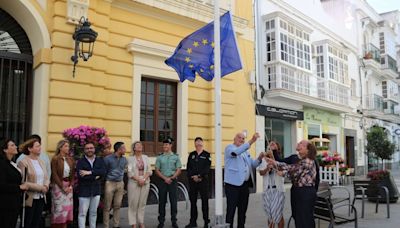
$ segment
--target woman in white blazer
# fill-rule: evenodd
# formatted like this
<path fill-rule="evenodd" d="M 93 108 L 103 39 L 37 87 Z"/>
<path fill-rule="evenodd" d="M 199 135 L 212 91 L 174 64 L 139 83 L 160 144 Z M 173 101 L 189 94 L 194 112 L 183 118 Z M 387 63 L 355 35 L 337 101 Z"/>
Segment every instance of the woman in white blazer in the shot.
<path fill-rule="evenodd" d="M 139 228 L 144 228 L 144 218 L 145 208 L 149 191 L 150 185 L 150 177 L 152 173 L 150 164 L 149 159 L 146 155 L 142 154 L 143 146 L 140 141 L 137 141 L 132 144 L 132 156 L 129 156 L 128 161 L 128 175 L 129 179 L 128 184 L 128 200 L 129 204 L 128 215 L 129 224 L 134 228 L 136 228 L 138 223 Z"/>

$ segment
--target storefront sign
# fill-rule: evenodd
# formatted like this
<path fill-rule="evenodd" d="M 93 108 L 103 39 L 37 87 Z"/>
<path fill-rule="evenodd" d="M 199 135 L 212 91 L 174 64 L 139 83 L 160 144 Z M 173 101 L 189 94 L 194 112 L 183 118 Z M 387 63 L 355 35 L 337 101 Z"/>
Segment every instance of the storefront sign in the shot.
<path fill-rule="evenodd" d="M 290 120 L 303 120 L 304 118 L 303 112 L 299 111 L 292 110 L 276 107 L 260 105 L 257 105 L 256 109 L 257 113 L 257 114 L 265 116 L 271 118 L 283 119 Z"/>
<path fill-rule="evenodd" d="M 317 109 L 309 108 L 305 108 L 304 111 L 305 115 L 304 119 L 306 122 L 310 122 L 319 123 L 328 126 L 341 126 L 341 119 L 339 115 L 326 111 Z"/>

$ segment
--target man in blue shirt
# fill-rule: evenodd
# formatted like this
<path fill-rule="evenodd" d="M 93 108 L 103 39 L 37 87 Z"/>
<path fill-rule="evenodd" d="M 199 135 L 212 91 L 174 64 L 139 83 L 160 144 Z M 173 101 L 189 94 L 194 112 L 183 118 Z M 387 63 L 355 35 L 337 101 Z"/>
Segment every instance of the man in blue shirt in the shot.
<path fill-rule="evenodd" d="M 109 214 L 112 201 L 113 203 L 113 227 L 119 227 L 120 217 L 120 209 L 123 196 L 124 192 L 124 184 L 123 179 L 124 175 L 127 165 L 127 160 L 124 156 L 126 152 L 126 148 L 124 142 L 116 142 L 114 145 L 114 153 L 109 155 L 104 158 L 104 161 L 106 169 L 106 175 L 105 190 L 104 199 L 103 222 L 105 228 L 109 228 Z"/>

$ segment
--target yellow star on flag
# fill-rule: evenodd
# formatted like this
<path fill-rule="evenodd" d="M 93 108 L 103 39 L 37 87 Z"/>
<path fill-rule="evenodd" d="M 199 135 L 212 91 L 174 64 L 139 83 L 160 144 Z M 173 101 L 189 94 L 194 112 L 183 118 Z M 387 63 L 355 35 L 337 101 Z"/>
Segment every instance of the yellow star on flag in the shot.
<path fill-rule="evenodd" d="M 194 41 L 193 44 L 194 47 L 198 47 L 199 45 L 200 44 L 196 41 Z"/>
<path fill-rule="evenodd" d="M 188 62 L 186 63 L 190 62 L 191 59 L 188 57 L 186 57 L 185 60 L 185 62 Z"/>
<path fill-rule="evenodd" d="M 200 69 L 200 72 L 204 72 L 204 70 L 202 69 Z"/>
<path fill-rule="evenodd" d="M 210 65 L 210 68 L 211 70 L 214 69 L 214 65 Z"/>
<path fill-rule="evenodd" d="M 212 41 L 211 45 L 214 49 L 215 46 L 215 43 L 213 42 Z"/>
<path fill-rule="evenodd" d="M 193 68 L 194 66 L 195 65 L 191 64 L 190 63 L 189 68 Z"/>
<path fill-rule="evenodd" d="M 202 43 L 203 45 L 207 45 L 208 44 L 208 40 L 206 39 L 202 39 Z"/>
<path fill-rule="evenodd" d="M 191 54 L 192 53 L 192 49 L 190 48 L 188 48 L 187 51 L 188 54 Z"/>

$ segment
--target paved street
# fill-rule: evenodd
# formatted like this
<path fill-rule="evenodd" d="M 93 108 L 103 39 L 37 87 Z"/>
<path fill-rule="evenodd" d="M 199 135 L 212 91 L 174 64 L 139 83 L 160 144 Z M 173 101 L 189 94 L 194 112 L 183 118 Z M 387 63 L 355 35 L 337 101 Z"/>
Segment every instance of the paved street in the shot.
<path fill-rule="evenodd" d="M 361 201 L 356 201 L 355 205 L 358 211 L 359 222 L 358 227 L 363 228 L 374 228 L 376 227 L 395 228 L 399 227 L 400 221 L 400 199 L 397 203 L 391 204 L 390 208 L 391 218 L 389 219 L 386 218 L 386 208 L 384 204 L 380 204 L 379 208 L 379 212 L 375 215 L 375 204 L 370 202 L 366 202 L 365 214 L 365 218 L 361 220 Z M 247 215 L 246 226 L 251 228 L 266 227 L 266 218 L 262 206 L 261 194 L 251 194 Z M 158 211 L 157 205 L 151 205 L 146 207 L 145 223 L 147 228 L 152 228 L 156 227 L 158 223 L 157 219 Z M 178 206 L 178 225 L 183 228 L 189 221 L 190 207 L 186 208 L 185 202 L 180 202 Z M 290 199 L 289 192 L 290 184 L 287 184 L 285 207 L 284 213 L 285 221 L 287 221 L 290 216 Z M 129 227 L 127 216 L 127 208 L 122 209 L 121 227 Z M 400 186 L 400 171 L 398 170 L 392 173 L 399 188 Z M 203 222 L 201 218 L 201 204 L 199 199 L 198 204 L 199 216 L 198 223 L 199 227 L 203 225 Z M 171 227 L 169 212 L 169 207 L 167 207 L 167 214 L 165 227 Z M 214 214 L 214 200 L 210 200 L 210 214 Z M 354 223 L 342 225 L 339 227 L 354 227 Z M 321 228 L 327 227 L 327 223 L 322 221 L 321 222 Z M 346 186 L 352 193 L 352 186 Z M 346 215 L 346 209 L 343 210 L 343 215 Z M 294 227 L 293 221 L 290 227 Z M 102 227 L 100 224 L 98 227 Z"/>

